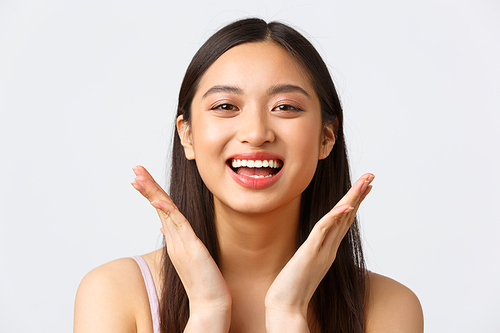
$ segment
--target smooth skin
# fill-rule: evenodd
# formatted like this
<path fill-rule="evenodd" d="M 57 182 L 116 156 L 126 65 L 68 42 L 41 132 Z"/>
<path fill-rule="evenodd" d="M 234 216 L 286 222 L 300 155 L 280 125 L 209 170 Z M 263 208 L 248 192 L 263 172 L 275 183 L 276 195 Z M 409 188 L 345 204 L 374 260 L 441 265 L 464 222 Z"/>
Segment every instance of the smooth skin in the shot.
<path fill-rule="evenodd" d="M 299 218 L 301 194 L 314 174 L 318 160 L 327 157 L 335 143 L 334 124 L 325 127 L 321 121 L 318 99 L 304 70 L 279 45 L 269 42 L 238 45 L 225 53 L 206 71 L 192 102 L 192 115 L 190 125 L 179 116 L 177 126 L 187 159 L 195 160 L 203 180 L 214 196 L 215 225 L 219 241 L 220 261 L 217 266 L 184 217 L 167 194 L 143 167 L 134 167 L 136 178 L 132 184 L 158 212 L 169 255 L 186 289 L 190 302 L 190 317 L 185 332 L 284 332 L 315 332 L 315 319 L 308 306 L 314 291 L 335 259 L 338 247 L 350 226 L 361 203 L 371 190 L 372 174 L 363 175 L 336 206 L 316 223 L 308 238 L 298 250 L 295 244 Z M 127 258 L 114 261 L 92 270 L 83 280 L 76 296 L 74 332 L 153 332 L 147 295 L 141 273 L 135 261 Z M 423 332 L 423 315 L 418 299 L 409 289 L 391 279 L 369 272 L 366 278 L 366 332 Z M 256 151 L 278 154 L 284 162 L 282 174 L 272 186 L 257 190 L 236 184 L 229 174 L 226 161 L 236 154 Z M 162 249 L 143 256 L 153 275 L 157 291 L 163 288 L 160 276 Z"/>
<path fill-rule="evenodd" d="M 172 246 L 169 252 L 189 295 L 199 292 L 192 300 L 199 303 L 191 308 L 192 314 L 186 332 L 227 332 L 231 319 L 231 297 L 224 279 L 206 249 L 192 231 L 191 227 L 166 194 L 143 167 L 134 167 L 137 177 L 133 184 L 157 209 L 162 223 L 162 230 L 167 240 Z M 329 249 L 338 247 L 338 239 L 352 221 L 352 216 L 361 202 L 371 189 L 372 174 L 360 178 L 342 201 L 317 224 L 304 244 L 276 278 L 266 296 L 266 332 L 280 332 L 281 327 L 289 327 L 288 332 L 308 332 L 307 318 L 304 312 L 304 305 L 311 296 L 310 292 L 319 275 L 307 276 L 312 270 L 303 268 L 320 263 L 324 270 L 333 259 Z M 95 269 L 85 276 L 79 288 L 76 303 L 74 332 L 153 332 L 147 295 L 141 273 L 134 260 L 126 258 L 108 263 Z M 423 332 L 423 316 L 419 300 L 408 288 L 389 278 L 373 273 L 367 273 L 367 285 L 366 332 L 381 333 L 400 332 L 404 333 Z M 159 276 L 161 249 L 143 256 L 152 270 L 156 286 L 162 288 Z M 234 332 L 244 332 L 246 328 L 240 327 Z M 197 291 L 196 282 L 204 286 Z M 296 269 L 304 274 L 296 275 Z M 297 284 L 306 286 L 303 290 Z M 296 293 L 287 293 L 290 289 Z M 204 301 L 207 307 L 201 306 Z M 316 259 L 310 254 L 316 254 Z"/>
<path fill-rule="evenodd" d="M 283 323 L 296 322 L 296 328 L 291 326 L 289 332 L 308 332 L 308 304 L 316 288 L 333 262 L 340 242 L 347 231 L 361 202 L 371 190 L 373 175 L 367 174 L 361 178 L 338 204 L 316 224 L 308 238 L 275 279 L 266 294 L 265 301 L 267 332 L 279 332 Z M 158 211 L 162 224 L 162 231 L 165 236 L 169 255 L 183 283 L 190 301 L 190 313 L 196 325 L 189 321 L 185 332 L 196 332 L 201 327 L 208 331 L 219 332 L 227 332 L 230 326 L 232 298 L 228 287 L 220 271 L 203 244 L 196 236 L 188 222 L 173 203 L 170 198 L 141 166 L 134 169 L 138 176 L 132 185 L 147 198 Z"/>

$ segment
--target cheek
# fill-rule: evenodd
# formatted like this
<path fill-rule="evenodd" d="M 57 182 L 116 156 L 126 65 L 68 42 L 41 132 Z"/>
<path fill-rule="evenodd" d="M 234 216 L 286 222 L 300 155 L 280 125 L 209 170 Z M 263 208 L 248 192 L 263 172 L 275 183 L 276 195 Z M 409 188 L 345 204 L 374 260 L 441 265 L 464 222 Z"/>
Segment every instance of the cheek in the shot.
<path fill-rule="evenodd" d="M 321 145 L 322 138 L 321 131 L 321 122 L 315 119 L 313 121 L 307 122 L 303 122 L 292 127 L 288 129 L 287 140 L 291 146 L 296 148 L 297 153 L 304 157 L 310 159 L 318 159 Z"/>
<path fill-rule="evenodd" d="M 195 159 L 204 159 L 212 157 L 215 151 L 221 151 L 221 150 L 229 135 L 229 130 L 227 127 L 216 121 L 208 121 L 205 119 L 193 119 L 192 123 L 193 125 L 192 136 L 193 148 L 195 152 Z M 210 155 L 209 151 L 212 152 Z"/>

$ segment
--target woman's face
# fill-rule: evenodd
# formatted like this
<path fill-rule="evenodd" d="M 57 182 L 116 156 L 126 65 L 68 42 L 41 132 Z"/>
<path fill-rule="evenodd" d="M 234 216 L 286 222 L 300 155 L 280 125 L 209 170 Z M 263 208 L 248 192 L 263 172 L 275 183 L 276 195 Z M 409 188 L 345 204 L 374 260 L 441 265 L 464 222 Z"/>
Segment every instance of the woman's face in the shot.
<path fill-rule="evenodd" d="M 178 128 L 187 158 L 195 160 L 200 174 L 207 187 L 213 194 L 216 207 L 222 206 L 243 213 L 265 213 L 280 208 L 287 208 L 291 205 L 299 205 L 301 194 L 309 184 L 315 172 L 318 160 L 327 157 L 334 143 L 334 137 L 331 128 L 323 128 L 319 100 L 304 69 L 278 44 L 272 42 L 244 43 L 230 49 L 211 65 L 202 78 L 192 102 L 190 125 L 183 123 L 182 118 L 178 118 Z"/>

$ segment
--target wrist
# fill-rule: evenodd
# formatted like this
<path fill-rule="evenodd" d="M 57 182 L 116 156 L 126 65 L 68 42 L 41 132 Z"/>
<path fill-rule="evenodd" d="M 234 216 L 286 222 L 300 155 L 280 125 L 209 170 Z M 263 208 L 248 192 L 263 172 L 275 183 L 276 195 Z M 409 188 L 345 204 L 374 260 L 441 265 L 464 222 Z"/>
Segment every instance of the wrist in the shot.
<path fill-rule="evenodd" d="M 184 333 L 204 332 L 211 333 L 226 333 L 229 331 L 231 319 L 231 307 L 221 307 L 215 308 L 203 307 L 190 307 L 190 316 L 187 324 Z"/>
<path fill-rule="evenodd" d="M 289 309 L 285 310 L 273 308 L 266 308 L 266 329 L 267 333 L 282 332 L 284 327 L 287 327 L 287 332 L 292 333 L 304 333 L 309 332 L 309 329 L 307 319 L 307 313 L 304 313 L 304 311 L 296 311 Z"/>

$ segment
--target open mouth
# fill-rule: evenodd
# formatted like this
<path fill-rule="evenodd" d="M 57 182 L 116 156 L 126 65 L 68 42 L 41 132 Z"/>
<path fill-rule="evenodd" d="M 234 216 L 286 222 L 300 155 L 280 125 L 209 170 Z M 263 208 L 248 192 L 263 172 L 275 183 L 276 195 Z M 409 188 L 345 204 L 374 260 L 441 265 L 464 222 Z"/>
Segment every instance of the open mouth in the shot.
<path fill-rule="evenodd" d="M 229 159 L 227 162 L 231 169 L 237 174 L 256 179 L 263 178 L 269 178 L 274 176 L 281 170 L 283 166 L 283 161 L 275 159 L 267 160 L 240 159 Z"/>

